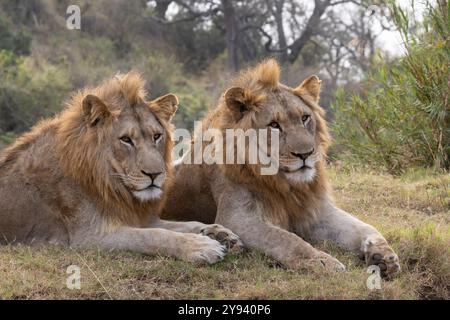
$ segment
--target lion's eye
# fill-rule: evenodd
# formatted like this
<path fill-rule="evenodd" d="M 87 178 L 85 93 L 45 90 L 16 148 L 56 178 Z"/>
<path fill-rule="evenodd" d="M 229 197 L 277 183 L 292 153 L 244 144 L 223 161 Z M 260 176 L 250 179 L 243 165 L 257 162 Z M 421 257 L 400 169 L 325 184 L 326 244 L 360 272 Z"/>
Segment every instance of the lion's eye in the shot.
<path fill-rule="evenodd" d="M 276 129 L 281 130 L 281 127 L 278 122 L 274 121 L 272 121 L 269 125 L 270 127 Z"/>
<path fill-rule="evenodd" d="M 134 144 L 131 138 L 127 136 L 123 136 L 119 139 L 123 142 L 132 146 L 134 146 Z"/>
<path fill-rule="evenodd" d="M 302 122 L 305 123 L 310 119 L 310 115 L 303 115 L 302 118 Z"/>
<path fill-rule="evenodd" d="M 159 140 L 162 136 L 162 134 L 158 133 L 153 135 L 155 136 L 153 137 L 155 142 Z"/>

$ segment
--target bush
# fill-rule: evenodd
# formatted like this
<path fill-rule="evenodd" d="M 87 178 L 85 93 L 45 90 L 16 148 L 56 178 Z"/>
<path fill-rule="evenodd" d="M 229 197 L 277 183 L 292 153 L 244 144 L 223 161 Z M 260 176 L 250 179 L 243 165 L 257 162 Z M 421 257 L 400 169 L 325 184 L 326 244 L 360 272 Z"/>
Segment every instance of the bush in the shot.
<path fill-rule="evenodd" d="M 363 82 L 362 94 L 347 96 L 342 90 L 337 92 L 336 101 L 332 107 L 336 115 L 333 132 L 339 145 L 344 148 L 344 157 L 352 157 L 370 165 L 381 166 L 395 174 L 402 172 L 409 167 L 420 166 L 434 166 L 441 169 L 448 170 L 450 166 L 450 102 L 449 98 L 450 80 L 450 8 L 445 0 L 434 6 L 427 4 L 427 13 L 420 25 L 415 26 L 418 31 L 414 34 L 407 16 L 404 11 L 392 2 L 390 6 L 395 23 L 401 33 L 405 43 L 406 55 L 400 59 L 390 63 L 382 60 Z"/>
<path fill-rule="evenodd" d="M 20 133 L 30 128 L 38 120 L 51 115 L 61 109 L 63 98 L 66 97 L 70 89 L 70 84 L 66 72 L 53 66 L 30 57 L 26 58 L 14 55 L 11 51 L 0 51 L 0 77 L 2 80 L 0 84 L 0 134 L 8 136 L 12 133 Z"/>
<path fill-rule="evenodd" d="M 0 15 L 0 50 L 8 50 L 14 52 L 15 54 L 26 55 L 30 53 L 31 41 L 31 36 L 24 30 L 20 29 L 16 32 L 12 31 L 12 24 L 4 17 Z"/>
<path fill-rule="evenodd" d="M 154 52 L 149 54 L 145 62 L 137 69 L 143 71 L 152 98 L 171 92 L 177 95 L 179 102 L 179 107 L 174 119 L 174 124 L 180 128 L 193 129 L 194 121 L 201 119 L 203 115 L 212 103 L 212 97 L 205 89 L 197 77 L 186 74 L 181 63 L 177 62 L 175 58 L 161 53 Z"/>

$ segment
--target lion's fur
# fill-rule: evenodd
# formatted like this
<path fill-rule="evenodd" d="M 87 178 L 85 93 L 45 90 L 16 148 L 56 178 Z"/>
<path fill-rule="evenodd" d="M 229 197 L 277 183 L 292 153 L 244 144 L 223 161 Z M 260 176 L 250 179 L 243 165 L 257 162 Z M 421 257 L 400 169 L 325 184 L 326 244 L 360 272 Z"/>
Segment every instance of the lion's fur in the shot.
<path fill-rule="evenodd" d="M 105 143 L 110 134 L 111 126 L 105 126 L 104 130 L 100 131 L 95 139 L 85 132 L 84 119 L 81 109 L 83 99 L 89 94 L 93 94 L 109 104 L 112 113 L 119 113 L 123 98 L 131 106 L 137 103 L 139 99 L 146 100 L 147 93 L 144 88 L 144 81 L 138 73 L 130 73 L 124 76 L 117 76 L 96 88 L 83 90 L 72 97 L 71 101 L 68 102 L 66 111 L 62 113 L 59 120 L 60 124 L 57 136 L 57 145 L 58 153 L 65 156 L 60 158 L 61 166 L 66 173 L 85 186 L 107 206 L 117 206 L 123 209 L 118 211 L 122 216 L 117 219 L 126 221 L 133 217 L 141 215 L 146 216 L 155 203 L 142 203 L 138 201 L 115 179 L 109 173 L 109 168 L 103 158 L 99 156 L 101 149 L 105 147 Z M 172 138 L 171 140 L 172 125 L 160 119 L 159 120 L 165 129 L 168 136 L 165 159 L 167 172 L 171 175 L 172 169 L 171 162 Z M 108 120 L 113 121 L 114 117 Z"/>
<path fill-rule="evenodd" d="M 304 103 L 312 110 L 316 119 L 316 144 L 319 149 L 320 159 L 316 164 L 317 173 L 313 181 L 309 183 L 294 184 L 276 175 L 260 175 L 258 166 L 245 164 L 227 165 L 217 165 L 217 169 L 228 179 L 247 188 L 260 200 L 263 205 L 266 216 L 271 222 L 290 231 L 301 219 L 306 227 L 311 219 L 313 219 L 319 202 L 330 194 L 324 167 L 324 163 L 330 139 L 324 111 L 302 86 L 291 88 L 279 83 L 280 69 L 276 61 L 272 59 L 265 61 L 254 68 L 249 68 L 237 76 L 232 82 L 232 86 L 244 88 L 244 101 L 254 107 L 241 118 L 238 122 L 227 106 L 224 95 L 219 101 L 218 106 L 209 112 L 203 120 L 202 129 L 215 128 L 223 131 L 228 128 L 239 129 L 256 128 L 255 117 L 257 113 L 266 112 L 262 106 L 266 100 L 267 92 L 280 92 L 280 90 L 286 90 L 301 98 Z M 169 191 L 169 198 L 176 198 L 178 203 L 185 201 L 179 194 L 186 191 L 182 180 L 192 175 L 192 165 L 184 165 L 184 168 L 178 169 L 175 179 L 175 190 Z M 199 216 L 183 216 L 183 209 L 178 206 L 173 207 L 175 203 L 171 201 L 166 206 L 164 215 L 169 218 L 184 219 L 197 219 Z M 193 186 L 188 186 L 197 190 L 205 189 L 205 186 Z M 208 168 L 195 170 L 211 171 L 216 169 Z M 282 110 L 280 116 L 285 116 Z M 208 176 L 214 176 L 209 172 Z"/>
<path fill-rule="evenodd" d="M 145 82 L 137 72 L 131 72 L 125 75 L 120 75 L 106 81 L 98 87 L 83 89 L 73 95 L 62 112 L 49 120 L 45 120 L 36 125 L 31 131 L 23 135 L 1 153 L 0 162 L 1 178 L 5 180 L 23 170 L 31 171 L 35 168 L 49 167 L 50 172 L 42 172 L 37 169 L 32 172 L 33 176 L 37 175 L 44 185 L 49 182 L 46 177 L 50 174 L 52 180 L 58 181 L 69 178 L 71 183 L 64 183 L 64 188 L 69 188 L 73 185 L 80 187 L 95 205 L 105 220 L 112 224 L 129 224 L 134 225 L 142 223 L 151 214 L 155 214 L 159 202 L 141 202 L 134 198 L 117 179 L 111 176 L 109 167 L 105 158 L 109 154 L 105 151 L 111 142 L 111 124 L 115 121 L 123 108 L 131 108 L 140 101 L 146 101 L 147 94 L 144 88 Z M 82 108 L 83 99 L 88 95 L 95 95 L 105 102 L 112 116 L 107 118 L 101 128 L 97 130 L 88 130 Z M 171 174 L 171 154 L 172 142 L 171 135 L 172 125 L 160 117 L 158 120 L 164 128 L 168 137 L 165 149 L 165 164 L 169 181 Z M 53 152 L 45 153 L 38 159 L 32 156 L 33 149 L 40 150 L 47 149 Z M 157 106 L 149 104 L 150 109 L 156 116 L 159 111 Z M 59 190 L 66 195 L 77 192 L 70 190 Z M 28 201 L 19 197 L 17 201 Z"/>
<path fill-rule="evenodd" d="M 98 87 L 82 89 L 68 101 L 65 109 L 53 118 L 39 123 L 0 154 L 0 244 L 14 244 L 39 245 L 53 243 L 74 247 L 91 247 L 109 250 L 121 249 L 151 255 L 161 254 L 199 263 L 214 263 L 222 259 L 225 253 L 225 246 L 241 245 L 238 237 L 229 230 L 217 225 L 207 225 L 197 222 L 169 222 L 159 219 L 158 214 L 172 176 L 172 126 L 170 122 L 177 108 L 178 98 L 170 93 L 147 102 L 143 79 L 139 74 L 132 72 L 106 81 Z M 214 239 L 218 234 L 224 245 Z"/>

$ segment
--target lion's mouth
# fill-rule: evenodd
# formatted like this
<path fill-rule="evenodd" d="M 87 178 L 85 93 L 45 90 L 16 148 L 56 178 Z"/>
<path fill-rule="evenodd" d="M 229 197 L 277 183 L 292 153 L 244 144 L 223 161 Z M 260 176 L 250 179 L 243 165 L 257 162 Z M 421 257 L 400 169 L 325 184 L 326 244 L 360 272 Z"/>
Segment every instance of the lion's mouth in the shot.
<path fill-rule="evenodd" d="M 160 186 L 153 184 L 151 184 L 144 188 L 137 190 L 133 191 L 133 195 L 142 202 L 156 201 L 160 199 L 163 193 L 163 191 Z"/>
<path fill-rule="evenodd" d="M 157 185 L 153 184 L 150 185 L 142 189 L 137 190 L 135 191 L 140 191 L 151 190 L 156 188 L 157 189 L 161 189 L 161 187 Z"/>
<path fill-rule="evenodd" d="M 302 163 L 304 164 L 297 164 L 297 166 L 296 167 L 292 166 L 283 168 L 280 168 L 283 172 L 282 176 L 291 181 L 295 183 L 307 183 L 313 180 L 317 173 L 314 164 L 309 163 L 307 164 Z"/>
<path fill-rule="evenodd" d="M 304 164 L 300 166 L 295 168 L 290 167 L 286 166 L 281 168 L 281 170 L 287 173 L 302 172 L 312 169 L 312 167 L 308 165 Z"/>

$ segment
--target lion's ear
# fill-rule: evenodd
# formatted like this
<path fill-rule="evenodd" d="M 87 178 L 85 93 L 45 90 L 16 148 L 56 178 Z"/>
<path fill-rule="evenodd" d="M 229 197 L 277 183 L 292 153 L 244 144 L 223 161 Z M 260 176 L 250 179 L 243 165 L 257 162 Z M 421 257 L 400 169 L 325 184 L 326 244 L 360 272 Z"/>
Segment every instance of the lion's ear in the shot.
<path fill-rule="evenodd" d="M 226 91 L 224 95 L 225 104 L 235 117 L 238 120 L 242 118 L 245 112 L 249 111 L 249 106 L 247 102 L 245 91 L 242 87 L 232 87 Z"/>
<path fill-rule="evenodd" d="M 167 94 L 154 100 L 150 102 L 151 109 L 160 117 L 166 121 L 170 121 L 177 109 L 178 103 L 178 98 L 173 94 Z"/>
<path fill-rule="evenodd" d="M 295 90 L 297 92 L 301 95 L 308 95 L 314 100 L 312 101 L 318 102 L 319 100 L 320 93 L 321 87 L 321 81 L 316 75 L 312 75 L 303 81 Z"/>
<path fill-rule="evenodd" d="M 94 95 L 88 95 L 83 99 L 82 106 L 84 115 L 87 123 L 92 127 L 96 126 L 98 124 L 111 114 L 107 107 L 100 98 Z"/>

